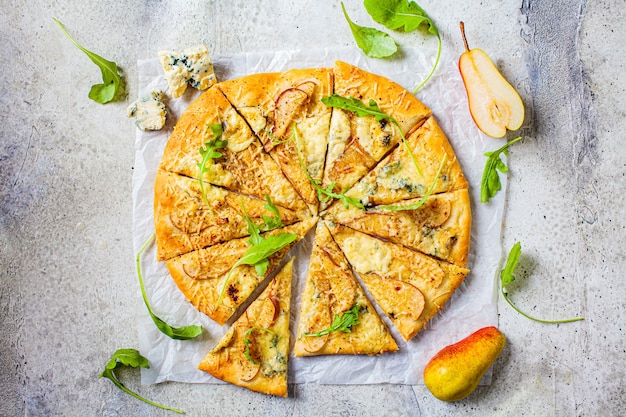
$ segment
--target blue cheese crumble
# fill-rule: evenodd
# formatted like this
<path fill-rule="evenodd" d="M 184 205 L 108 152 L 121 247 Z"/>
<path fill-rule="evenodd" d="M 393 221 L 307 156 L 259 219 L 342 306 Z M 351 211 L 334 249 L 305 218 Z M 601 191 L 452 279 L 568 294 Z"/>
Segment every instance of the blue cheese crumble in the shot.
<path fill-rule="evenodd" d="M 188 85 L 204 91 L 216 83 L 216 79 L 212 63 L 206 45 L 199 45 L 185 49 L 182 54 L 174 51 L 158 51 L 159 59 L 162 67 L 165 73 L 165 77 L 169 87 L 169 91 L 173 98 L 178 98 L 182 96 Z"/>
<path fill-rule="evenodd" d="M 135 125 L 140 129 L 145 131 L 150 130 L 159 130 L 165 125 L 167 111 L 164 103 L 163 102 L 163 93 L 160 89 L 149 93 L 128 106 L 127 111 L 127 116 L 130 118 L 135 118 Z"/>

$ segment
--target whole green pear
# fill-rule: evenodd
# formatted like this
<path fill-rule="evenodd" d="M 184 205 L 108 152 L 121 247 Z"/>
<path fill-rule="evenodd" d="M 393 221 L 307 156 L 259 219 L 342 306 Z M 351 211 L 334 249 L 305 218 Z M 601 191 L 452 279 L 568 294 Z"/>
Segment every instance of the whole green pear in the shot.
<path fill-rule="evenodd" d="M 426 386 L 436 398 L 445 401 L 458 401 L 469 395 L 477 386 L 480 380 L 500 354 L 506 343 L 506 337 L 496 327 L 490 326 L 480 329 L 463 339 L 442 349 L 427 364 L 424 371 L 424 382 Z"/>

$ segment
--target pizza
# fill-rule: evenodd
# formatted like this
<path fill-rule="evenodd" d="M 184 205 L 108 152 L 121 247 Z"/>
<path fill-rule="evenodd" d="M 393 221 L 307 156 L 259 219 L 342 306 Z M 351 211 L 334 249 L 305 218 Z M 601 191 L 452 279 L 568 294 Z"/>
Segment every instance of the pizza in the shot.
<path fill-rule="evenodd" d="M 215 377 L 255 391 L 277 396 L 286 396 L 287 370 L 291 331 L 294 357 L 326 355 L 380 355 L 403 349 L 397 338 L 408 344 L 445 305 L 468 274 L 467 264 L 470 245 L 471 213 L 468 184 L 453 149 L 429 108 L 397 83 L 339 60 L 333 68 L 294 69 L 282 72 L 254 74 L 214 84 L 193 101 L 178 120 L 165 147 L 155 181 L 154 215 L 158 261 L 163 261 L 179 290 L 194 307 L 221 325 L 231 325 L 225 335 L 197 367 Z M 301 289 L 290 321 L 292 260 L 282 269 L 290 250 L 311 231 L 313 246 Z"/>

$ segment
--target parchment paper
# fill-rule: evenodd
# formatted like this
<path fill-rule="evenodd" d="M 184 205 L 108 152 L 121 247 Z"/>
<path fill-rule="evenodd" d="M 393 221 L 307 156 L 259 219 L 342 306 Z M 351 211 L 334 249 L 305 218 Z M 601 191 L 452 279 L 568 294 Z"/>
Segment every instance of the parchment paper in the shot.
<path fill-rule="evenodd" d="M 502 177 L 503 190 L 488 204 L 480 204 L 480 181 L 485 161 L 484 152 L 499 148 L 505 142 L 484 136 L 474 125 L 468 110 L 466 95 L 455 59 L 444 52 L 435 74 L 416 96 L 430 108 L 452 144 L 470 185 L 473 222 L 468 266 L 471 272 L 440 313 L 436 315 L 418 335 L 408 343 L 404 342 L 384 314 L 380 315 L 390 328 L 400 348 L 398 352 L 373 357 L 340 355 L 306 358 L 289 357 L 289 383 L 358 384 L 391 383 L 396 384 L 423 384 L 423 368 L 430 358 L 443 347 L 457 341 L 484 326 L 497 325 L 497 286 L 496 275 L 501 259 L 501 229 L 506 183 L 506 176 Z M 169 381 L 205 383 L 223 383 L 195 368 L 228 329 L 216 324 L 194 308 L 177 289 L 164 264 L 155 261 L 155 247 L 153 243 L 143 254 L 141 264 L 147 294 L 155 314 L 173 326 L 200 324 L 205 328 L 202 336 L 190 341 L 173 340 L 162 334 L 154 325 L 144 305 L 138 286 L 130 290 L 137 292 L 137 310 L 140 352 L 149 359 L 151 369 L 142 369 L 142 383 L 147 384 Z M 402 58 L 388 61 L 368 59 L 357 48 L 333 48 L 318 50 L 266 52 L 213 57 L 216 74 L 219 81 L 259 72 L 280 71 L 292 68 L 333 67 L 335 60 L 342 60 L 391 79 L 411 91 L 428 73 L 434 61 L 434 51 L 404 48 Z M 135 254 L 154 232 L 153 219 L 153 190 L 155 175 L 167 140 L 179 116 L 200 92 L 189 87 L 182 98 L 165 100 L 169 111 L 167 125 L 159 132 L 137 132 L 133 187 L 133 229 Z M 289 254 L 296 257 L 292 306 L 292 345 L 298 316 L 298 295 L 303 285 L 313 236 L 312 232 Z M 168 90 L 157 58 L 138 61 L 139 97 L 155 89 Z M 489 373 L 482 383 L 489 383 Z"/>

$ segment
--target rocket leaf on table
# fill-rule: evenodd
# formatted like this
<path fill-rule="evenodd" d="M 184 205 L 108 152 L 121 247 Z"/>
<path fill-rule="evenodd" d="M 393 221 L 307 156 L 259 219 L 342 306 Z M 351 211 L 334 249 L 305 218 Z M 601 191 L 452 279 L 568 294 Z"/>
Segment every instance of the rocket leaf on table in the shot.
<path fill-rule="evenodd" d="M 498 171 L 504 173 L 508 172 L 508 168 L 505 163 L 501 160 L 500 154 L 508 155 L 508 148 L 514 143 L 522 139 L 521 136 L 510 141 L 497 150 L 490 152 L 486 152 L 484 155 L 488 157 L 484 169 L 481 180 L 480 199 L 481 203 L 486 203 L 493 197 L 494 197 L 501 188 L 501 182 L 499 176 Z"/>
<path fill-rule="evenodd" d="M 357 25 L 350 19 L 342 2 L 341 4 L 344 16 L 348 23 L 354 38 L 357 44 L 364 52 L 368 57 L 377 58 L 385 58 L 390 56 L 397 52 L 397 46 L 392 37 L 385 33 L 376 29 Z"/>
<path fill-rule="evenodd" d="M 116 63 L 107 60 L 83 47 L 74 40 L 67 31 L 63 24 L 58 20 L 54 18 L 53 19 L 72 43 L 89 57 L 93 63 L 97 65 L 101 70 L 103 82 L 102 84 L 96 84 L 92 86 L 88 95 L 89 98 L 99 103 L 104 104 L 113 100 L 117 94 L 123 92 L 123 87 L 121 83 L 121 77 L 118 73 L 118 68 Z"/>

